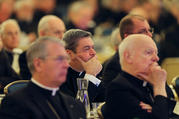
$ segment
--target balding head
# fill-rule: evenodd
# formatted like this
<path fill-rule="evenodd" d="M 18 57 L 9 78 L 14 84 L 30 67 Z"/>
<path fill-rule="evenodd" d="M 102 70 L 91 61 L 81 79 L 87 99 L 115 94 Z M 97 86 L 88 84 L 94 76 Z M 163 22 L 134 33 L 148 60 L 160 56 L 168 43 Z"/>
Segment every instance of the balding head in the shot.
<path fill-rule="evenodd" d="M 142 34 L 132 34 L 125 38 L 119 46 L 120 63 L 122 68 L 122 70 L 126 71 L 129 73 L 134 75 L 135 76 L 140 72 L 147 72 L 151 64 L 156 63 L 159 59 L 157 55 L 158 52 L 157 49 L 155 42 L 152 39 L 152 38 L 146 35 Z"/>
<path fill-rule="evenodd" d="M 39 37 L 44 36 L 52 36 L 56 37 L 60 39 L 62 39 L 63 35 L 66 30 L 64 22 L 58 17 L 53 15 L 47 15 L 43 17 L 42 17 L 40 21 L 39 20 L 38 29 L 38 33 Z"/>

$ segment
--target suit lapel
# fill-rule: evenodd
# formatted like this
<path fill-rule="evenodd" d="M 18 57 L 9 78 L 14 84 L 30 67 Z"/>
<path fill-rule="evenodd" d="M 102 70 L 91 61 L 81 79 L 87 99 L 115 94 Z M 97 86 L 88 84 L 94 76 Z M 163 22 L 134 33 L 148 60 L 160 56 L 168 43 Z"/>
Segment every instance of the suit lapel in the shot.
<path fill-rule="evenodd" d="M 127 84 L 128 82 L 128 84 L 131 88 L 131 89 L 134 93 L 133 94 L 137 96 L 140 100 L 145 102 L 149 104 L 153 104 L 153 99 L 152 101 L 151 96 L 150 98 L 148 93 L 150 93 L 145 90 L 144 89 L 146 88 L 142 87 L 139 87 L 133 84 L 135 83 L 128 80 L 130 79 L 125 79 L 127 78 L 124 79 Z"/>

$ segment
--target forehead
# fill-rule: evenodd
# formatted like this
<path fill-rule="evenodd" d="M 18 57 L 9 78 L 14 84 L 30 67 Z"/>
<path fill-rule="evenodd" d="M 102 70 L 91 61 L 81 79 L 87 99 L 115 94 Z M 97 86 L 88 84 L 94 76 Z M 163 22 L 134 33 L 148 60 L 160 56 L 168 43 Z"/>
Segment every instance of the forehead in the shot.
<path fill-rule="evenodd" d="M 135 49 L 139 49 L 135 51 L 143 51 L 151 49 L 152 50 L 157 51 L 157 48 L 155 43 L 152 39 L 146 38 L 142 38 L 144 39 L 140 39 L 136 41 L 135 45 Z"/>
<path fill-rule="evenodd" d="M 77 47 L 82 47 L 89 46 L 93 46 L 94 44 L 92 39 L 90 38 L 92 37 L 83 37 L 85 38 L 80 38 L 80 41 L 79 39 Z"/>
<path fill-rule="evenodd" d="M 147 21 L 146 20 L 134 19 L 133 18 L 134 29 L 147 28 L 149 28 L 150 27 Z"/>
<path fill-rule="evenodd" d="M 57 30 L 61 30 L 61 31 L 65 30 L 65 26 L 63 22 L 61 20 L 57 19 L 51 19 L 53 20 L 49 21 L 49 25 L 51 29 Z"/>
<path fill-rule="evenodd" d="M 9 23 L 4 26 L 4 30 L 5 32 L 12 31 L 19 31 L 19 26 L 18 28 L 17 24 L 11 23 Z"/>

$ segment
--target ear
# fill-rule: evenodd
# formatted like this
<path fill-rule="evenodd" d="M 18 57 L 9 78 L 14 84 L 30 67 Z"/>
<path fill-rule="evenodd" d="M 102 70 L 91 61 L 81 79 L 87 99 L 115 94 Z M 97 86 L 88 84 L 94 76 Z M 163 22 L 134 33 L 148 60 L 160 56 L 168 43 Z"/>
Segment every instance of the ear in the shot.
<path fill-rule="evenodd" d="M 39 32 L 39 36 L 45 36 L 45 32 L 42 30 Z"/>
<path fill-rule="evenodd" d="M 130 52 L 126 51 L 124 52 L 124 56 L 123 56 L 125 61 L 129 64 L 132 64 L 133 60 L 132 58 L 132 54 Z"/>
<path fill-rule="evenodd" d="M 72 59 L 75 57 L 75 54 L 72 50 L 66 49 L 67 54 L 71 57 L 69 58 Z"/>
<path fill-rule="evenodd" d="M 35 71 L 40 72 L 42 71 L 43 67 L 42 68 L 43 65 L 42 60 L 38 58 L 35 58 L 33 61 L 34 66 L 35 70 Z"/>
<path fill-rule="evenodd" d="M 126 34 L 125 32 L 124 37 L 125 38 L 130 34 Z"/>

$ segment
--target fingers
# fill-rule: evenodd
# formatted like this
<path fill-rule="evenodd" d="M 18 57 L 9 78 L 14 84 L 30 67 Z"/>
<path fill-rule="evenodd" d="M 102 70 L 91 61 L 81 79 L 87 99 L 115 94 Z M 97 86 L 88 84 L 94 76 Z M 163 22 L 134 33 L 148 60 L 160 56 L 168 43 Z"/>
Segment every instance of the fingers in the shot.
<path fill-rule="evenodd" d="M 152 107 L 150 105 L 143 102 L 139 102 L 141 103 L 138 105 L 140 105 L 142 109 L 147 110 L 147 112 L 151 113 L 152 111 Z"/>

